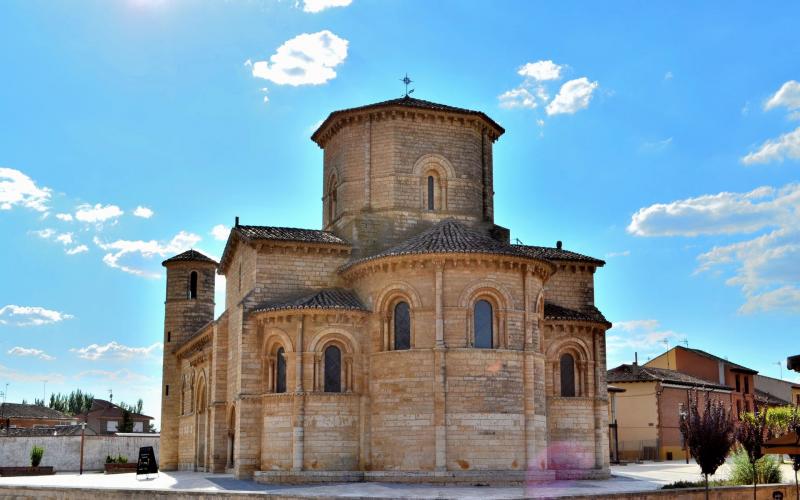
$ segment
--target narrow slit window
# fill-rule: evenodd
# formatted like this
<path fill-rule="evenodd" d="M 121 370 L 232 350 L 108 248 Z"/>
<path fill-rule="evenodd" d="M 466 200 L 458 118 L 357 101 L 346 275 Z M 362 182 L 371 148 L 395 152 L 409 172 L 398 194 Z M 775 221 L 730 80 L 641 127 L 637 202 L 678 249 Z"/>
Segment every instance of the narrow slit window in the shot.
<path fill-rule="evenodd" d="M 560 363 L 561 397 L 575 397 L 576 392 L 575 389 L 575 364 L 573 356 L 567 353 L 561 356 Z"/>
<path fill-rule="evenodd" d="M 435 199 L 434 195 L 435 187 L 435 180 L 433 176 L 428 176 L 427 181 L 427 208 L 431 211 L 435 209 Z"/>
<path fill-rule="evenodd" d="M 335 346 L 330 346 L 325 350 L 324 357 L 324 392 L 329 392 L 336 393 L 341 392 L 341 352 L 339 348 Z"/>
<path fill-rule="evenodd" d="M 478 300 L 474 307 L 474 325 L 475 347 L 480 348 L 487 348 L 491 349 L 493 346 L 493 315 L 492 306 L 487 300 Z"/>
<path fill-rule="evenodd" d="M 190 275 L 190 280 L 188 296 L 189 299 L 197 299 L 198 278 L 198 274 L 196 271 L 192 271 Z"/>
<path fill-rule="evenodd" d="M 275 393 L 286 393 L 286 367 L 285 352 L 283 347 L 281 347 L 277 350 L 276 357 L 276 380 Z"/>
<path fill-rule="evenodd" d="M 404 302 L 399 302 L 394 309 L 394 350 L 405 350 L 410 349 L 410 309 L 408 303 Z"/>

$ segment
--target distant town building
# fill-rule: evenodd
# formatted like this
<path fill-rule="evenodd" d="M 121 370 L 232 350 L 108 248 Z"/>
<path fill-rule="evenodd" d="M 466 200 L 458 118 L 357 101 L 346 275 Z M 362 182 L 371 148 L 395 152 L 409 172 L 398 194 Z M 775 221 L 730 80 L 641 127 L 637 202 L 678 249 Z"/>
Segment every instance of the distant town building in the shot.
<path fill-rule="evenodd" d="M 120 431 L 124 416 L 124 410 L 117 405 L 105 400 L 95 398 L 89 411 L 77 416 L 79 422 L 87 421 L 87 427 L 92 429 L 98 435 L 103 435 L 114 434 Z M 132 432 L 139 433 L 147 432 L 153 417 L 136 413 L 130 413 L 130 417 L 133 423 L 133 427 Z"/>
<path fill-rule="evenodd" d="M 73 424 L 77 422 L 76 418 L 65 414 L 59 411 L 46 407 L 32 404 L 2 403 L 0 406 L 0 428 L 6 429 L 48 427 L 53 427 L 58 425 Z"/>
<path fill-rule="evenodd" d="M 800 385 L 792 382 L 766 376 L 760 374 L 755 376 L 756 398 L 766 402 L 770 406 L 784 406 L 799 403 L 794 394 L 800 393 Z"/>
<path fill-rule="evenodd" d="M 608 371 L 607 382 L 626 391 L 614 394 L 619 448 L 618 452 L 620 460 L 664 460 L 683 459 L 685 455 L 679 424 L 682 412 L 686 411 L 691 398 L 696 390 L 703 398 L 707 394 L 710 398 L 724 402 L 728 407 L 731 403 L 734 388 L 673 370 L 634 363 L 621 365 Z"/>

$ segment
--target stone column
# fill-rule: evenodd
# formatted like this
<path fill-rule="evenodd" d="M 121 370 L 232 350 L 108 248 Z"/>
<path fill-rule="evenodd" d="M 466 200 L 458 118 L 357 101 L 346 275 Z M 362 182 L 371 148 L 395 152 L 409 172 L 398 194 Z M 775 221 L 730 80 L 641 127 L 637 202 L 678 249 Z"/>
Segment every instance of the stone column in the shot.
<path fill-rule="evenodd" d="M 437 471 L 443 471 L 447 469 L 446 402 L 446 348 L 444 340 L 443 295 L 443 262 L 437 262 L 435 270 L 435 306 L 436 340 L 434 351 L 434 418 L 435 440 L 435 467 Z"/>
<path fill-rule="evenodd" d="M 305 404 L 305 396 L 303 386 L 303 370 L 304 332 L 304 318 L 301 318 L 298 323 L 296 334 L 296 340 L 295 385 L 295 395 L 293 399 L 293 407 L 292 424 L 293 428 L 292 441 L 292 470 L 298 471 L 303 469 L 304 457 L 304 426 Z"/>

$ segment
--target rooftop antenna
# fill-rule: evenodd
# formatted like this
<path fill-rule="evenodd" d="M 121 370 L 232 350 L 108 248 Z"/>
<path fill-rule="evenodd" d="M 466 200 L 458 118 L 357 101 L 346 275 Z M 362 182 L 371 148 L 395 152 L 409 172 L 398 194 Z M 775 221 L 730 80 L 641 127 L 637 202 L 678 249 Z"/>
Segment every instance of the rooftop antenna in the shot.
<path fill-rule="evenodd" d="M 415 89 L 411 89 L 409 92 L 409 86 L 413 81 L 408 77 L 407 73 L 406 73 L 403 79 L 399 80 L 405 84 L 405 92 L 404 97 L 407 98 L 413 93 Z"/>
<path fill-rule="evenodd" d="M 687 349 L 689 348 L 688 338 L 685 337 L 685 338 L 680 342 L 684 344 Z"/>
<path fill-rule="evenodd" d="M 778 365 L 779 369 L 779 379 L 783 380 L 782 375 L 782 368 L 783 364 L 781 361 L 777 361 L 772 364 L 774 364 Z"/>
<path fill-rule="evenodd" d="M 109 403 L 110 401 L 113 405 L 113 390 L 109 388 Z"/>
<path fill-rule="evenodd" d="M 515 238 L 515 243 L 519 245 L 523 245 L 523 243 L 519 238 Z"/>

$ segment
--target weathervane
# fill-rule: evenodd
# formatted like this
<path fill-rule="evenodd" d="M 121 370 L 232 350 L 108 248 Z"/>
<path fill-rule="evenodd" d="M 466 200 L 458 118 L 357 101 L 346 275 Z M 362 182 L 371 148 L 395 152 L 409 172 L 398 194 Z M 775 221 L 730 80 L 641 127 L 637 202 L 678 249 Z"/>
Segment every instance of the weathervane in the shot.
<path fill-rule="evenodd" d="M 414 92 L 414 88 L 409 91 L 408 87 L 413 81 L 408 77 L 407 73 L 406 73 L 403 79 L 399 80 L 405 84 L 405 93 L 404 97 L 409 97 L 410 94 Z"/>

